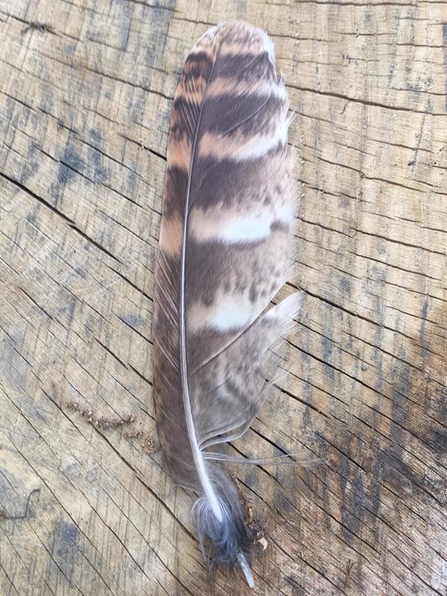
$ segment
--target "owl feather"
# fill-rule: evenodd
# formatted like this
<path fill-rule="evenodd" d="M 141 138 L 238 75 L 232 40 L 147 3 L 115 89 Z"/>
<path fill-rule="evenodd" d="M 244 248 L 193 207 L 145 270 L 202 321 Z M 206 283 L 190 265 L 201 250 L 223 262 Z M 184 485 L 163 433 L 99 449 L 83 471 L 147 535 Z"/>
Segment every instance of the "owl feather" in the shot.
<path fill-rule="evenodd" d="M 286 282 L 292 259 L 292 234 L 297 196 L 293 175 L 293 156 L 287 145 L 288 119 L 288 98 L 283 80 L 276 75 L 273 43 L 265 32 L 243 22 L 213 26 L 194 46 L 186 60 L 174 98 L 167 155 L 167 166 L 155 283 L 153 329 L 153 365 L 154 393 L 159 441 L 169 473 L 177 484 L 198 494 L 191 512 L 203 554 L 208 543 L 212 560 L 225 566 L 239 562 L 250 586 L 254 583 L 246 557 L 253 535 L 245 520 L 245 513 L 235 483 L 216 462 L 226 460 L 222 454 L 213 452 L 217 445 L 242 437 L 256 416 L 266 395 L 264 386 L 274 344 L 290 330 L 290 324 L 300 308 L 300 293 L 294 293 L 272 307 L 271 301 Z"/>

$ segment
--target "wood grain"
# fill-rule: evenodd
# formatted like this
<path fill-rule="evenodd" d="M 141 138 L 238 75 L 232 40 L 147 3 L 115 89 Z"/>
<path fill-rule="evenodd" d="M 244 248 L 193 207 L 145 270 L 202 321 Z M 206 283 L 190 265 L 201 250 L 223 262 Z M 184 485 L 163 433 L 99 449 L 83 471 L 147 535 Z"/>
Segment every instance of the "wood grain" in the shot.
<path fill-rule="evenodd" d="M 207 27 L 225 19 L 242 18 L 267 29 L 275 42 L 279 69 L 284 75 L 295 115 L 290 137 L 300 156 L 295 174 L 303 186 L 297 233 L 296 285 L 307 294 L 298 332 L 292 337 L 284 374 L 252 429 L 234 449 L 245 454 L 268 455 L 291 451 L 324 460 L 309 467 L 235 467 L 231 468 L 268 543 L 264 552 L 259 544 L 252 561 L 258 595 L 447 595 L 447 312 L 447 99 L 447 20 L 444 2 L 416 0 L 390 2 L 225 0 L 95 1 L 0 1 L 0 451 L 0 592 L 1 596 L 216 595 L 252 594 L 240 576 L 217 571 L 211 584 L 189 521 L 190 494 L 174 488 L 151 445 L 155 435 L 151 389 L 151 322 L 154 260 L 157 247 L 169 117 L 178 76 L 189 49 Z M 22 518 L 30 491 L 39 488 L 31 497 L 27 516 Z"/>

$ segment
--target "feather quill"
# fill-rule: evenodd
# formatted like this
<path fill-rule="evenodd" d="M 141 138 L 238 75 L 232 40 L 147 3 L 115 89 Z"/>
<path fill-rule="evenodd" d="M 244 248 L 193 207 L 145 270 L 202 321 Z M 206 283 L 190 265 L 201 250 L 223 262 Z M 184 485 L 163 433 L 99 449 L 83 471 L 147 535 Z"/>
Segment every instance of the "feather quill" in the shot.
<path fill-rule="evenodd" d="M 269 309 L 270 302 L 287 280 L 291 262 L 291 233 L 297 196 L 292 174 L 293 158 L 287 147 L 288 99 L 283 80 L 276 76 L 273 44 L 265 32 L 243 22 L 214 26 L 196 43 L 186 60 L 174 98 L 167 155 L 167 167 L 155 283 L 153 330 L 153 365 L 154 393 L 159 441 L 169 473 L 177 484 L 199 495 L 191 510 L 203 554 L 205 541 L 209 540 L 213 561 L 227 565 L 239 562 L 250 586 L 254 583 L 245 555 L 253 538 L 234 482 L 213 460 L 212 446 L 239 438 L 249 428 L 265 397 L 264 384 L 273 344 L 287 333 L 300 305 L 300 293 L 295 293 Z M 215 461 L 224 459 L 221 454 L 216 454 Z"/>

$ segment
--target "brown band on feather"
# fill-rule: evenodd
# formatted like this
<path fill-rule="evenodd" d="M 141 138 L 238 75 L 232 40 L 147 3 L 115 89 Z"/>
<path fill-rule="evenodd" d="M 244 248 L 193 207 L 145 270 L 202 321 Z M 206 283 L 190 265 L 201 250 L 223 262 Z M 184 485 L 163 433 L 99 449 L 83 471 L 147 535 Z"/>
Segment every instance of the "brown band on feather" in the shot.
<path fill-rule="evenodd" d="M 170 166 L 166 172 L 164 188 L 163 214 L 169 218 L 176 215 L 183 219 L 184 208 L 185 208 L 184 200 L 181 199 L 187 191 L 188 185 L 188 170 L 185 170 L 176 166 Z"/>
<path fill-rule="evenodd" d="M 294 184 L 291 178 L 291 156 L 282 148 L 275 152 L 272 152 L 255 160 L 237 162 L 233 160 L 222 159 L 218 161 L 210 159 L 200 159 L 196 161 L 198 167 L 192 176 L 191 187 L 201 189 L 195 195 L 191 205 L 192 209 L 208 210 L 213 207 L 217 210 L 214 214 L 218 219 L 219 213 L 225 213 L 226 210 L 237 211 L 243 214 L 266 206 L 275 213 L 285 205 L 290 205 L 294 211 L 296 201 L 289 191 L 290 184 Z M 216 179 L 220 181 L 216 186 Z"/>
<path fill-rule="evenodd" d="M 228 95 L 251 95 L 268 96 L 272 95 L 282 99 L 287 103 L 287 94 L 284 85 L 274 84 L 273 86 L 270 80 L 260 79 L 254 81 L 249 79 L 242 79 L 231 76 L 218 76 L 216 75 L 206 88 L 207 98 L 211 98 Z"/>
<path fill-rule="evenodd" d="M 166 255 L 170 257 L 176 256 L 180 257 L 181 251 L 183 227 L 183 223 L 181 218 L 176 216 L 169 218 L 163 216 L 160 229 L 160 249 L 163 250 Z"/>
<path fill-rule="evenodd" d="M 245 82 L 267 81 L 274 87 L 277 83 L 276 73 L 274 67 L 270 62 L 268 53 L 255 54 L 249 53 L 232 55 L 231 53 L 225 53 L 226 44 L 224 44 L 220 52 L 221 59 L 215 66 L 213 70 L 213 79 L 220 77 L 229 78 L 233 78 L 238 81 Z"/>
<path fill-rule="evenodd" d="M 238 134 L 247 136 L 258 134 L 272 134 L 275 128 L 281 125 L 288 107 L 284 100 L 273 95 L 263 96 L 253 94 L 237 97 L 226 95 L 207 99 L 206 106 L 201 122 L 201 133 L 209 132 L 217 134 L 218 138 Z"/>
<path fill-rule="evenodd" d="M 191 148 L 191 143 L 186 134 L 177 135 L 177 139 L 173 135 L 170 139 L 167 150 L 167 159 L 170 166 L 179 168 L 188 173 L 190 167 L 192 151 Z"/>

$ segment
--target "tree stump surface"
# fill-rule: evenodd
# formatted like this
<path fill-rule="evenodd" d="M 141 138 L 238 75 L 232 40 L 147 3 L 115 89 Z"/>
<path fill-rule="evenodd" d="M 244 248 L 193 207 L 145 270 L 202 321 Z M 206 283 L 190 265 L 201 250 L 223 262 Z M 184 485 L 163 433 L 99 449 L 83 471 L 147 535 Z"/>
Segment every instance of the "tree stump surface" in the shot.
<path fill-rule="evenodd" d="M 317 0 L 278 2 L 263 0 L 76 0 L 0 1 L 0 509 L 0 595 L 5 596 L 343 595 L 447 595 L 447 191 L 447 15 L 445 1 Z M 151 384 L 151 326 L 154 261 L 157 248 L 168 128 L 174 90 L 185 58 L 192 45 L 210 25 L 237 17 L 267 29 L 276 46 L 278 70 L 284 75 L 295 115 L 289 138 L 300 154 L 295 174 L 303 185 L 297 225 L 296 284 L 306 295 L 282 374 L 251 430 L 234 448 L 248 456 L 266 457 L 285 452 L 323 460 L 307 467 L 230 466 L 263 536 L 251 559 L 256 586 L 251 592 L 240 574 L 214 570 L 211 583 L 189 520 L 191 495 L 174 487 L 152 445 L 156 439 Z"/>

